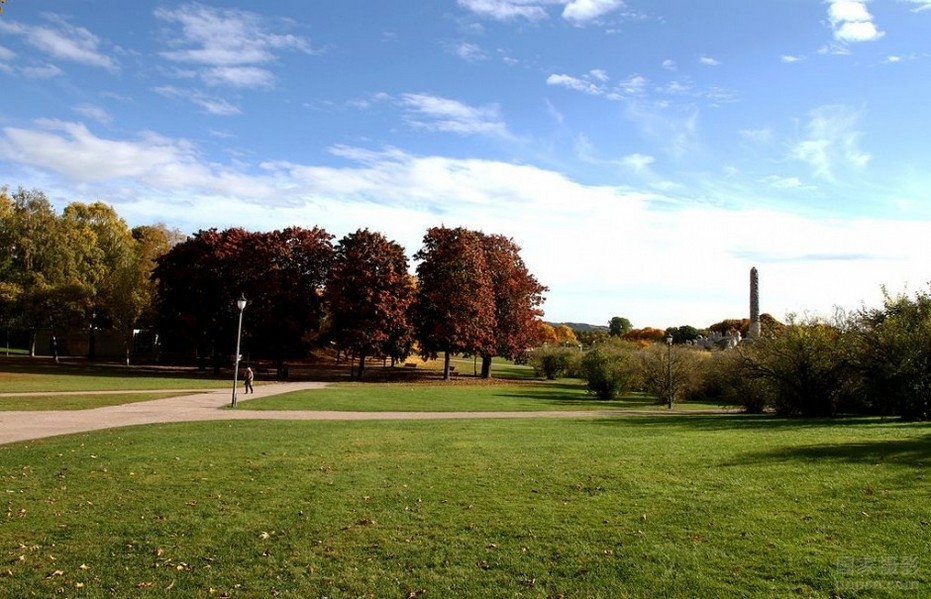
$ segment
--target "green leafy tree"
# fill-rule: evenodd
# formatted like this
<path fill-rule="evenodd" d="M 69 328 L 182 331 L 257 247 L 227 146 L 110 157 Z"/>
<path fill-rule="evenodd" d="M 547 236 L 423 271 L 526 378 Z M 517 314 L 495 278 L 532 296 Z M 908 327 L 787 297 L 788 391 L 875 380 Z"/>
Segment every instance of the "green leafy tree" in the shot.
<path fill-rule="evenodd" d="M 477 355 L 494 351 L 495 303 L 492 280 L 486 260 L 481 236 L 476 232 L 461 228 L 433 227 L 425 234 L 422 247 L 414 257 L 421 262 L 417 267 L 418 283 L 418 296 L 415 314 L 415 327 L 422 357 L 435 359 L 441 351 L 444 355 L 444 379 L 450 379 L 450 355 L 454 353 L 466 353 Z"/>
<path fill-rule="evenodd" d="M 611 318 L 608 324 L 609 328 L 609 335 L 613 337 L 621 337 L 633 328 L 632 324 L 626 317 L 615 316 Z"/>
<path fill-rule="evenodd" d="M 884 289 L 884 302 L 882 308 L 862 310 L 857 316 L 856 337 L 856 365 L 863 378 L 867 400 L 874 412 L 898 415 L 907 421 L 931 420 L 931 344 L 931 295 L 926 291 L 916 292 L 913 298 L 903 294 L 892 296 Z"/>
<path fill-rule="evenodd" d="M 364 229 L 343 237 L 337 244 L 327 280 L 324 297 L 328 310 L 330 335 L 340 348 L 359 358 L 358 378 L 362 379 L 367 356 L 388 356 L 401 359 L 404 346 L 409 352 L 412 336 L 412 326 L 409 320 L 409 313 L 417 292 L 411 283 L 408 271 L 408 262 L 403 247 L 380 234 Z"/>

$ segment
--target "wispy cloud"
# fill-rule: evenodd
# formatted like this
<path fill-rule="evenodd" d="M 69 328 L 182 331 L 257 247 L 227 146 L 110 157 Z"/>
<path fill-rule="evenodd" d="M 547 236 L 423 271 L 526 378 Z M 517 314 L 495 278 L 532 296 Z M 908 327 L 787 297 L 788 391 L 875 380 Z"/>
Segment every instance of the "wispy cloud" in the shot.
<path fill-rule="evenodd" d="M 102 124 L 109 124 L 112 120 L 111 116 L 103 109 L 97 106 L 89 104 L 82 104 L 74 108 L 75 112 L 87 118 L 89 118 Z"/>
<path fill-rule="evenodd" d="M 931 10 L 931 0 L 904 0 L 915 5 L 914 12 L 921 12 L 927 10 Z"/>
<path fill-rule="evenodd" d="M 160 52 L 161 56 L 173 62 L 191 65 L 201 69 L 200 75 L 207 84 L 265 88 L 272 86 L 276 78 L 265 65 L 275 62 L 279 53 L 284 51 L 313 52 L 310 42 L 303 37 L 274 31 L 271 23 L 255 13 L 234 9 L 224 9 L 192 3 L 174 9 L 162 8 L 156 9 L 154 16 L 160 20 L 179 27 L 168 41 L 170 49 Z"/>
<path fill-rule="evenodd" d="M 231 116 L 240 114 L 241 110 L 235 105 L 225 99 L 212 96 L 203 93 L 197 90 L 183 89 L 171 86 L 161 86 L 154 89 L 155 92 L 167 97 L 170 97 L 187 101 L 199 106 L 204 112 L 216 116 Z"/>
<path fill-rule="evenodd" d="M 103 41 L 85 28 L 72 25 L 64 18 L 51 14 L 46 14 L 45 18 L 49 25 L 33 26 L 0 19 L 0 33 L 22 36 L 24 41 L 40 51 L 53 58 L 101 68 L 111 71 L 118 71 L 117 62 L 102 50 Z"/>
<path fill-rule="evenodd" d="M 805 58 L 804 56 L 792 55 L 782 55 L 781 60 L 782 62 L 791 64 L 803 61 Z"/>
<path fill-rule="evenodd" d="M 833 31 L 835 40 L 846 43 L 854 43 L 878 40 L 884 36 L 884 32 L 880 31 L 873 22 L 873 16 L 869 11 L 865 1 L 853 0 L 832 0 L 829 4 L 828 15 Z"/>
<path fill-rule="evenodd" d="M 716 59 L 712 57 L 707 56 L 703 56 L 699 58 L 699 64 L 706 66 L 719 66 L 720 62 Z"/>
<path fill-rule="evenodd" d="M 452 99 L 426 94 L 408 93 L 401 96 L 399 103 L 406 111 L 406 121 L 416 127 L 434 131 L 449 132 L 467 135 L 488 135 L 500 137 L 511 137 L 496 105 L 473 107 Z"/>
<path fill-rule="evenodd" d="M 612 83 L 606 71 L 599 69 L 594 69 L 578 77 L 565 74 L 550 74 L 546 80 L 547 85 L 565 88 L 596 96 L 601 96 L 614 100 L 635 97 L 642 95 L 648 83 L 646 78 L 638 74 L 634 74 L 625 79 Z"/>
<path fill-rule="evenodd" d="M 472 43 L 462 42 L 452 46 L 452 52 L 461 59 L 471 62 L 476 62 L 485 60 L 489 57 L 479 45 Z"/>
<path fill-rule="evenodd" d="M 859 148 L 859 141 L 862 134 L 857 130 L 858 114 L 844 106 L 831 105 L 818 108 L 810 113 L 804 131 L 804 137 L 791 148 L 790 157 L 808 164 L 812 169 L 814 176 L 831 181 L 835 180 L 838 171 L 851 168 L 860 169 L 868 165 L 871 156 Z"/>

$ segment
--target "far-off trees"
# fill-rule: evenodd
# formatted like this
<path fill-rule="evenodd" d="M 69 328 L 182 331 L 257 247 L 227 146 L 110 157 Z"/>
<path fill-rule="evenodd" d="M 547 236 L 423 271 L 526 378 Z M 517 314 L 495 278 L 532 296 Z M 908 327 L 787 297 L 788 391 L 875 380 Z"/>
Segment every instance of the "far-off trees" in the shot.
<path fill-rule="evenodd" d="M 408 272 L 408 263 L 403 247 L 380 234 L 364 229 L 345 236 L 337 243 L 324 295 L 329 315 L 329 335 L 339 349 L 359 359 L 358 378 L 362 378 L 367 356 L 388 356 L 394 360 L 402 360 L 410 354 L 413 338 L 409 315 L 417 291 Z"/>

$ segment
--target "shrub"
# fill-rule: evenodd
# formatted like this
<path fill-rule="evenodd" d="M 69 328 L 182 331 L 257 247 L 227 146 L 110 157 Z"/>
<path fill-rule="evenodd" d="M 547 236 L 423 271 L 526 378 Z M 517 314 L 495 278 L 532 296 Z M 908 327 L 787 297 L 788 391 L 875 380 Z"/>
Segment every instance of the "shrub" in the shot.
<path fill-rule="evenodd" d="M 553 346 L 544 346 L 533 351 L 530 356 L 530 363 L 535 369 L 537 376 L 542 376 L 549 380 L 555 379 L 564 376 L 572 376 L 577 373 L 578 368 L 579 350 L 573 348 Z"/>
<path fill-rule="evenodd" d="M 623 391 L 632 389 L 634 382 L 637 378 L 635 355 L 635 347 L 625 344 L 604 344 L 596 347 L 585 354 L 581 361 L 582 377 L 587 381 L 588 391 L 603 400 L 614 399 Z"/>
<path fill-rule="evenodd" d="M 656 397 L 658 403 L 666 403 L 670 398 L 674 401 L 696 397 L 699 393 L 704 375 L 702 371 L 705 353 L 697 349 L 680 345 L 668 346 L 664 343 L 655 343 L 642 349 L 639 355 L 638 367 L 643 389 Z"/>

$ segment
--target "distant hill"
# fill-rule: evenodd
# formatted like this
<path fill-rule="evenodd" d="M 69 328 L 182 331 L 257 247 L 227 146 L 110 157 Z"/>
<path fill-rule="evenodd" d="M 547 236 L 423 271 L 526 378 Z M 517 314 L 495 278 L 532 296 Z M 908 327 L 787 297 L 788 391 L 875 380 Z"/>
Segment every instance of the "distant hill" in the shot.
<path fill-rule="evenodd" d="M 564 325 L 576 331 L 590 332 L 593 331 L 603 331 L 607 332 L 610 328 L 608 326 L 600 325 L 594 325 L 583 323 L 564 322 L 558 323 L 548 322 L 548 324 L 554 327 Z"/>

